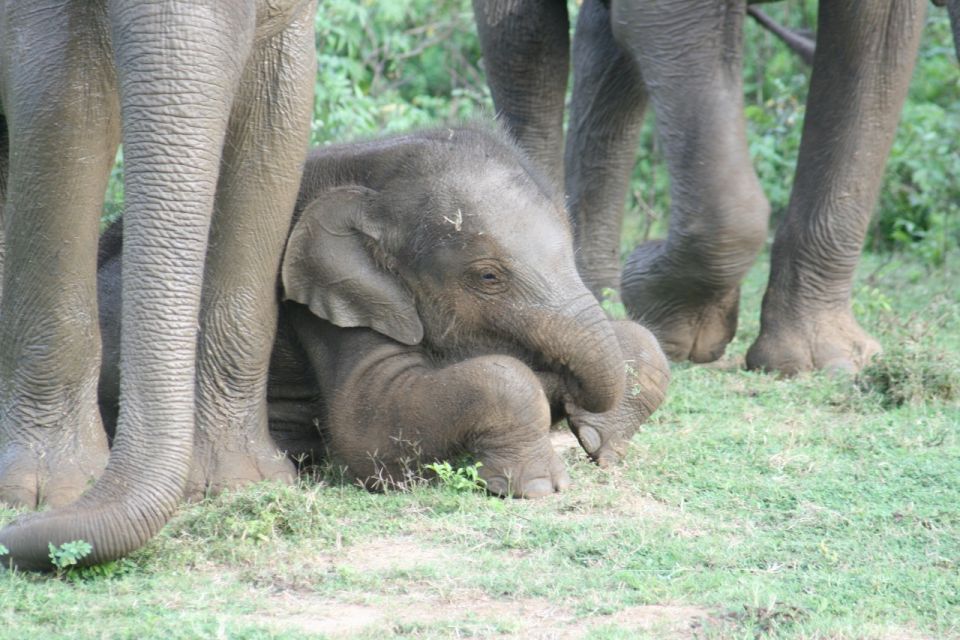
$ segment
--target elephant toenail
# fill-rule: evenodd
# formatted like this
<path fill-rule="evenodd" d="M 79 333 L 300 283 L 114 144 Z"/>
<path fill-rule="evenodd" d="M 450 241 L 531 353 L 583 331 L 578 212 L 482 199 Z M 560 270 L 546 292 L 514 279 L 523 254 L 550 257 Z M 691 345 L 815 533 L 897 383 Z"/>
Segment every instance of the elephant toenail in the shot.
<path fill-rule="evenodd" d="M 504 496 L 508 494 L 508 487 L 509 485 L 506 479 L 500 476 L 486 479 L 486 488 L 489 493 L 500 496 Z"/>
<path fill-rule="evenodd" d="M 537 478 L 524 484 L 522 492 L 522 497 L 527 498 L 533 498 L 540 497 L 554 493 L 554 486 L 552 480 L 545 478 Z"/>
<path fill-rule="evenodd" d="M 578 438 L 582 446 L 588 453 L 592 453 L 598 450 L 602 444 L 602 440 L 600 435 L 593 427 L 583 427 L 578 430 Z"/>

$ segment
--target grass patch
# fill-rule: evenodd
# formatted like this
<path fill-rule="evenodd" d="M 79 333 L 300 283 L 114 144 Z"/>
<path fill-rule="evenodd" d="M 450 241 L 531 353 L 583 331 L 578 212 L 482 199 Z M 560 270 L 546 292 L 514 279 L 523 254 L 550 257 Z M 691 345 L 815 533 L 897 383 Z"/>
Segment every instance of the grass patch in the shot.
<path fill-rule="evenodd" d="M 372 494 L 341 480 L 331 469 L 292 488 L 263 483 L 185 507 L 155 541 L 108 572 L 63 580 L 4 572 L 0 580 L 0 638 L 384 638 L 514 637 L 657 638 L 945 638 L 960 635 L 960 416 L 955 363 L 960 355 L 960 301 L 948 268 L 926 269 L 913 258 L 865 258 L 855 290 L 861 318 L 888 351 L 858 378 L 808 374 L 788 380 L 742 370 L 738 365 L 755 334 L 766 265 L 758 264 L 745 283 L 741 329 L 726 358 L 715 366 L 675 365 L 668 400 L 633 441 L 626 463 L 607 472 L 597 468 L 574 446 L 558 444 L 575 486 L 567 492 L 538 501 L 496 500 L 471 490 L 469 470 L 450 469 L 445 480 Z"/>

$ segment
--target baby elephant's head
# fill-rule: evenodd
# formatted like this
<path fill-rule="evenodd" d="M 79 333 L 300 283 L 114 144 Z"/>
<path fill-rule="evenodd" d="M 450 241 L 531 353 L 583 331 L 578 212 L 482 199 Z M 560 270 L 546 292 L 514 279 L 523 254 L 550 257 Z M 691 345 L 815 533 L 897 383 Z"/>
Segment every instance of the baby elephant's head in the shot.
<path fill-rule="evenodd" d="M 560 372 L 577 404 L 595 413 L 613 407 L 624 391 L 624 362 L 616 337 L 602 309 L 577 274 L 569 225 L 558 195 L 501 133 L 476 127 L 423 133 L 359 147 L 356 157 L 336 162 L 336 179 L 310 164 L 329 162 L 331 153 L 310 157 L 301 197 L 302 209 L 291 233 L 283 266 L 283 282 L 286 298 L 308 305 L 315 314 L 343 327 L 369 327 L 406 345 L 421 344 L 439 359 L 453 359 L 488 353 L 504 353 L 523 359 L 535 367 Z"/>

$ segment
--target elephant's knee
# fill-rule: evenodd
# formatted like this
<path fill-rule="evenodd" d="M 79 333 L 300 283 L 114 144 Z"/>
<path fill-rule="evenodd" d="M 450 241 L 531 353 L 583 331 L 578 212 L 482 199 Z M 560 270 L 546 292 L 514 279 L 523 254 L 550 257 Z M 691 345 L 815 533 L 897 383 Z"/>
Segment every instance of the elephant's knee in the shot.
<path fill-rule="evenodd" d="M 638 323 L 629 321 L 615 321 L 612 325 L 624 355 L 626 383 L 625 403 L 635 403 L 637 410 L 644 414 L 643 420 L 657 409 L 664 400 L 670 377 L 669 363 L 655 336 L 647 329 Z"/>
<path fill-rule="evenodd" d="M 726 230 L 731 247 L 749 256 L 750 262 L 759 253 L 767 239 L 770 210 L 770 204 L 752 169 L 747 176 L 721 197 L 721 203 L 728 211 L 729 226 Z"/>
<path fill-rule="evenodd" d="M 492 355 L 470 359 L 473 394 L 478 401 L 477 406 L 480 414 L 475 421 L 484 437 L 490 437 L 490 430 L 505 430 L 511 438 L 532 439 L 544 434 L 550 427 L 550 408 L 545 391 L 537 376 L 526 364 L 510 356 Z"/>
<path fill-rule="evenodd" d="M 767 239 L 770 205 L 752 169 L 748 167 L 735 178 L 721 185 L 715 185 L 701 190 L 702 200 L 695 206 L 702 210 L 697 216 L 690 216 L 680 232 L 693 253 L 692 258 L 701 264 L 703 274 L 721 288 L 739 283 L 762 249 Z"/>

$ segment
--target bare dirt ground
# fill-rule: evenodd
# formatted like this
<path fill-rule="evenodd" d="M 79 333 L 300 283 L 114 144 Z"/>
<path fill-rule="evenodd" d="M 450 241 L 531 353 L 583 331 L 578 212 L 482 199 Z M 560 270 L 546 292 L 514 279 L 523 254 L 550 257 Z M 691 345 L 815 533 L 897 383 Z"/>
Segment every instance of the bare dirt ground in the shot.
<path fill-rule="evenodd" d="M 709 610 L 691 606 L 651 605 L 631 607 L 609 615 L 575 616 L 571 603 L 556 603 L 540 598 L 496 600 L 478 590 L 465 589 L 445 592 L 425 583 L 421 589 L 410 589 L 377 602 L 340 602 L 298 591 L 283 591 L 264 603 L 264 613 L 250 614 L 245 621 L 275 629 L 325 635 L 334 638 L 387 635 L 420 629 L 470 628 L 473 636 L 571 640 L 584 637 L 592 630 L 604 627 L 615 627 L 621 632 L 636 632 L 638 636 L 677 640 L 697 637 L 697 630 L 712 617 Z M 393 540 L 390 545 L 395 563 L 384 557 L 383 542 L 352 550 L 347 562 L 353 570 L 397 570 L 403 567 L 444 557 L 448 553 L 441 549 L 428 550 L 419 545 L 406 544 L 401 540 Z"/>

